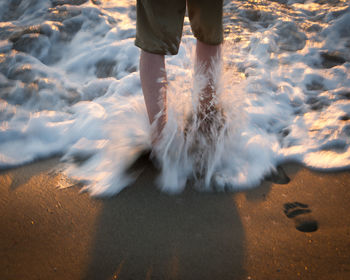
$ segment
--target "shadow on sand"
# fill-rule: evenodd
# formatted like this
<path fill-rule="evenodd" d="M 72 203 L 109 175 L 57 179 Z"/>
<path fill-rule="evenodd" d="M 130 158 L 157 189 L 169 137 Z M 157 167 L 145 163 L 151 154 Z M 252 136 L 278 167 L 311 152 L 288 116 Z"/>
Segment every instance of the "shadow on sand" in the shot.
<path fill-rule="evenodd" d="M 142 159 L 142 164 L 145 169 L 136 182 L 116 197 L 103 200 L 103 206 L 95 226 L 96 231 L 90 254 L 90 261 L 83 279 L 224 279 L 243 279 L 245 274 L 243 267 L 244 255 L 244 230 L 236 207 L 234 198 L 235 194 L 208 194 L 195 192 L 189 188 L 179 196 L 171 196 L 159 192 L 155 186 L 156 171 L 146 159 Z"/>

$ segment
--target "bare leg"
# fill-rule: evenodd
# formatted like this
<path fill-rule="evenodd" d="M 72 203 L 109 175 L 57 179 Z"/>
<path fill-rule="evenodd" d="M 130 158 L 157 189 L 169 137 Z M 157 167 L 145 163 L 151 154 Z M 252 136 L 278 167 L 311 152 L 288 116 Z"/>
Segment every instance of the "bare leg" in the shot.
<path fill-rule="evenodd" d="M 167 120 L 166 95 L 167 80 L 164 55 L 158 55 L 141 50 L 140 63 L 140 79 L 148 115 L 150 123 L 157 121 L 155 134 L 152 140 L 154 144 L 157 141 L 164 126 Z M 208 84 L 205 88 L 201 97 L 200 104 L 200 113 L 202 118 L 213 110 L 212 104 L 213 97 L 215 93 L 215 86 L 213 83 L 213 77 L 211 76 L 211 72 L 215 57 L 220 59 L 221 51 L 221 45 L 208 45 L 197 40 L 196 53 L 196 64 L 204 66 L 204 72 L 208 77 Z M 156 121 L 156 117 L 161 111 L 161 114 Z"/>
<path fill-rule="evenodd" d="M 196 63 L 195 68 L 197 68 L 195 71 L 200 67 L 207 80 L 206 81 L 206 85 L 202 91 L 199 97 L 199 105 L 197 115 L 199 121 L 199 131 L 210 137 L 212 129 L 213 128 L 216 130 L 220 128 L 222 121 L 222 114 L 218 115 L 218 109 L 215 103 L 216 87 L 216 83 L 214 75 L 213 77 L 215 67 L 217 66 L 214 64 L 220 62 L 221 56 L 221 45 L 208 45 L 197 40 L 196 57 Z"/>
<path fill-rule="evenodd" d="M 204 73 L 207 77 L 207 85 L 204 89 L 202 95 L 200 96 L 199 107 L 199 116 L 202 120 L 210 113 L 215 110 L 213 102 L 213 98 L 215 95 L 215 83 L 214 78 L 212 74 L 213 67 L 215 67 L 214 63 L 221 59 L 221 45 L 209 45 L 197 40 L 196 51 L 196 67 L 200 66 L 204 68 Z"/>
<path fill-rule="evenodd" d="M 166 77 L 165 62 L 164 55 L 159 55 L 147 52 L 141 50 L 140 63 L 140 74 L 141 84 L 145 102 L 150 123 L 153 124 L 154 121 L 157 121 L 156 126 L 155 135 L 151 136 L 153 137 L 152 142 L 155 143 L 158 139 L 163 128 L 166 123 L 167 118 L 166 97 L 167 75 Z M 161 112 L 161 114 L 157 120 L 156 119 L 157 115 Z"/>

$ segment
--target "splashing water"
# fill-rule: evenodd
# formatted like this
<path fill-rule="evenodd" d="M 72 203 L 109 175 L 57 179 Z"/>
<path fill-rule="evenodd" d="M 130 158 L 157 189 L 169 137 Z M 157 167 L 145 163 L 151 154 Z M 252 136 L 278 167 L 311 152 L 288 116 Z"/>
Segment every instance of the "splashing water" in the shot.
<path fill-rule="evenodd" d="M 162 190 L 172 193 L 181 192 L 190 179 L 199 190 L 230 190 L 255 186 L 279 164 L 290 160 L 297 161 L 307 166 L 324 170 L 350 168 L 350 55 L 350 10 L 348 0 L 323 1 L 319 0 L 307 1 L 282 0 L 268 1 L 225 1 L 224 10 L 225 43 L 223 50 L 223 64 L 216 67 L 216 112 L 211 119 L 212 125 L 208 132 L 203 134 L 203 123 L 197 111 L 199 94 L 203 87 L 203 79 L 193 68 L 195 41 L 192 35 L 188 19 L 185 19 L 184 34 L 178 56 L 166 57 L 168 77 L 168 122 L 164 130 L 162 139 L 154 154 L 161 170 L 157 184 Z M 3 1 L 0 5 L 0 167 L 7 168 L 58 154 L 63 162 L 62 170 L 69 178 L 85 182 L 87 190 L 94 195 L 114 195 L 134 181 L 136 175 L 124 172 L 141 153 L 151 147 L 151 128 L 148 122 L 138 74 L 139 51 L 134 45 L 136 11 L 134 1 L 22 0 L 14 2 Z M 62 184 L 71 184 L 67 178 Z"/>

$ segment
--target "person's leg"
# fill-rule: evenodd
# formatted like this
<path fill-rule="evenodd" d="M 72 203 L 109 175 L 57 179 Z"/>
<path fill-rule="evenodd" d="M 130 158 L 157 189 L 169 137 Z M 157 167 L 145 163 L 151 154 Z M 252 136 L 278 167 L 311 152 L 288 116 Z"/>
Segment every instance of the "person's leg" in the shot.
<path fill-rule="evenodd" d="M 151 53 L 141 50 L 140 61 L 140 77 L 143 94 L 150 123 L 152 124 L 156 121 L 155 125 L 155 129 L 153 137 L 152 142 L 156 142 L 159 137 L 161 132 L 163 128 L 166 123 L 167 118 L 166 101 L 166 95 L 167 79 L 165 67 L 165 62 L 164 55 L 160 55 Z"/>
<path fill-rule="evenodd" d="M 209 115 L 215 114 L 215 96 L 216 92 L 215 67 L 220 66 L 216 63 L 220 63 L 221 57 L 221 47 L 223 40 L 223 29 L 222 20 L 223 0 L 187 0 L 188 12 L 192 30 L 197 39 L 196 54 L 196 62 L 195 69 L 197 72 L 200 68 L 200 74 L 203 74 L 207 80 L 207 84 L 199 97 L 198 117 L 203 120 Z"/>
<path fill-rule="evenodd" d="M 209 114 L 213 110 L 215 105 L 214 101 L 216 90 L 215 79 L 216 78 L 212 76 L 215 74 L 214 66 L 215 68 L 217 63 L 220 63 L 221 57 L 221 44 L 217 45 L 209 45 L 198 40 L 197 39 L 196 52 L 196 68 L 202 68 L 203 72 L 207 79 L 207 84 L 204 89 L 200 97 L 199 103 L 201 115 L 205 116 Z"/>
<path fill-rule="evenodd" d="M 142 89 L 149 119 L 151 124 L 157 121 L 152 139 L 153 145 L 158 139 L 167 119 L 166 96 L 167 79 L 165 68 L 164 55 L 175 55 L 178 51 L 181 39 L 183 23 L 186 7 L 186 0 L 137 0 L 137 16 L 135 45 L 141 49 L 140 62 L 140 76 Z"/>

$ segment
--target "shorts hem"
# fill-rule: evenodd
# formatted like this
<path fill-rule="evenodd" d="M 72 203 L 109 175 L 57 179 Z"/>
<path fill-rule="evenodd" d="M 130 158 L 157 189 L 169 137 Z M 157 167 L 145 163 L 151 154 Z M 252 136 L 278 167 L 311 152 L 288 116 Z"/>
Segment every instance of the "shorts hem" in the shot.
<path fill-rule="evenodd" d="M 134 42 L 135 46 L 136 46 L 144 51 L 148 52 L 149 53 L 161 55 L 174 55 L 178 54 L 178 49 L 176 52 L 172 52 L 162 49 L 157 49 L 148 47 L 145 43 L 137 39 L 136 38 Z"/>

